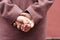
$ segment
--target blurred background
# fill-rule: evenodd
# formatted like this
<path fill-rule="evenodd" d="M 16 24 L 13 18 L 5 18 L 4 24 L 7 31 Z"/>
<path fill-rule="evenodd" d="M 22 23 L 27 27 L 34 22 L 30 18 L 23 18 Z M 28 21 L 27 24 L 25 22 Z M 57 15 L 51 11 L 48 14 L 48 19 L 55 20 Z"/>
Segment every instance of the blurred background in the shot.
<path fill-rule="evenodd" d="M 60 0 L 55 0 L 53 4 L 49 10 L 47 14 L 47 17 L 46 26 L 47 24 L 46 29 L 46 38 L 49 39 L 60 39 Z"/>

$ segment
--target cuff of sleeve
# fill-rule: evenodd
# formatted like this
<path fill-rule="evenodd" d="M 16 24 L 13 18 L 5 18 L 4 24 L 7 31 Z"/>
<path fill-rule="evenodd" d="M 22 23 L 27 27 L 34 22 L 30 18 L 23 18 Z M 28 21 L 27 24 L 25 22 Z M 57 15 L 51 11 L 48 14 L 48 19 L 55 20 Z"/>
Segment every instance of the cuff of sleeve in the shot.
<path fill-rule="evenodd" d="M 20 13 L 24 12 L 16 5 L 13 5 L 15 6 L 10 10 L 12 11 L 8 12 L 8 17 L 12 23 L 15 21 L 20 14 Z"/>
<path fill-rule="evenodd" d="M 42 16 L 35 11 L 32 7 L 33 6 L 29 6 L 26 10 L 29 12 L 32 17 L 32 19 L 36 25 L 40 20 L 41 18 L 42 20 Z"/>

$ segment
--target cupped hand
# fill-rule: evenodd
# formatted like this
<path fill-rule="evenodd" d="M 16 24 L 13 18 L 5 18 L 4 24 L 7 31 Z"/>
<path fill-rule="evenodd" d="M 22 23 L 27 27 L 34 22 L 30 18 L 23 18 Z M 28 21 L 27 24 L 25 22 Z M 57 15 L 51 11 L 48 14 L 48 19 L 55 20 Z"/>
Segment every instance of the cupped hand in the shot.
<path fill-rule="evenodd" d="M 28 17 L 22 16 L 18 16 L 17 19 L 14 24 L 15 25 L 17 26 L 17 29 L 22 31 L 27 32 L 32 28 L 34 27 L 34 23 L 32 19 L 31 21 Z"/>

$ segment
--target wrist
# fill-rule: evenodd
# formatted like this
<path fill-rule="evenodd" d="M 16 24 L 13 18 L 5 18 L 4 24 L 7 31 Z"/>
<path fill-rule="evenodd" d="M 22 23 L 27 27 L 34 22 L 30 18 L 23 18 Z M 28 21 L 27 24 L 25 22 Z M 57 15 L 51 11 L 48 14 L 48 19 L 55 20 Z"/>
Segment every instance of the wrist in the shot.
<path fill-rule="evenodd" d="M 28 13 L 21 13 L 20 16 L 23 16 L 29 18 L 31 21 L 32 18 L 30 14 Z"/>

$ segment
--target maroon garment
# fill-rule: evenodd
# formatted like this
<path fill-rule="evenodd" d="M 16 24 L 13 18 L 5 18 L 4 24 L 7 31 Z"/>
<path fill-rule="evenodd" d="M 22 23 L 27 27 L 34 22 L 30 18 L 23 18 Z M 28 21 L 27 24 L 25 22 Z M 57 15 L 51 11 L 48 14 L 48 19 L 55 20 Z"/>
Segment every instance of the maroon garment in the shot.
<path fill-rule="evenodd" d="M 0 40 L 45 40 L 45 30 L 44 32 L 45 28 L 45 19 L 47 11 L 51 5 L 51 3 L 52 5 L 52 0 L 51 1 L 51 2 L 49 1 L 48 1 L 43 5 L 42 6 L 40 1 L 44 2 L 41 0 L 0 0 Z M 33 19 L 35 24 L 34 28 L 29 31 L 30 32 L 25 33 L 21 31 L 18 30 L 12 26 L 13 21 L 15 21 L 17 17 L 18 15 L 19 17 L 19 14 L 25 11 L 26 10 L 31 14 L 32 18 Z"/>

